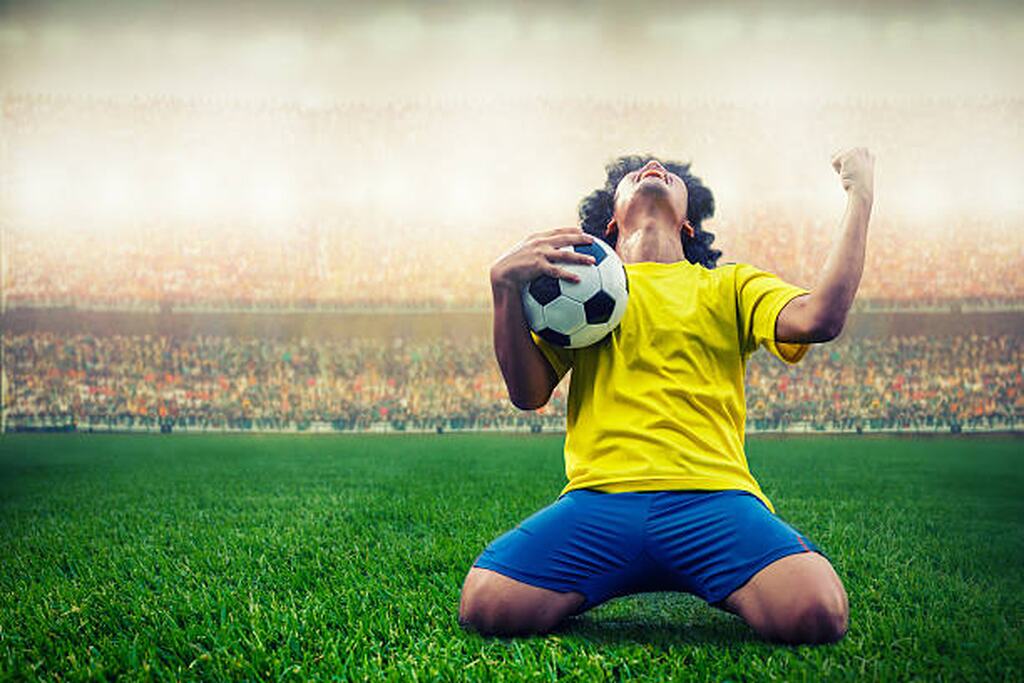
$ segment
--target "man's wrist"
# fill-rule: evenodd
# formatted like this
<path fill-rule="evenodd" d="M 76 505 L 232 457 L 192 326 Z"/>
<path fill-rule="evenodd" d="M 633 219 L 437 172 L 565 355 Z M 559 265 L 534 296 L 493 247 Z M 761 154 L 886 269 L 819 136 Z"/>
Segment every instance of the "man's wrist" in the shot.
<path fill-rule="evenodd" d="M 873 190 L 866 188 L 852 187 L 847 190 L 848 198 L 851 202 L 858 202 L 870 206 L 873 202 Z"/>
<path fill-rule="evenodd" d="M 493 278 L 492 276 L 491 281 L 492 291 L 495 296 L 504 298 L 509 296 L 516 292 L 517 289 L 515 285 L 503 278 Z"/>

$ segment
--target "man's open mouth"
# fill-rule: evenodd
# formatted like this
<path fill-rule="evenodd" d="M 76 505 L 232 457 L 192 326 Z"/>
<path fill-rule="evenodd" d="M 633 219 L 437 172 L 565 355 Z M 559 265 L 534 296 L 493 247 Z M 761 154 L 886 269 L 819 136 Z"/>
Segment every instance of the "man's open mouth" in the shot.
<path fill-rule="evenodd" d="M 663 182 L 667 182 L 667 178 L 666 174 L 654 168 L 643 171 L 637 180 L 641 181 L 649 177 L 655 177 L 659 179 Z"/>

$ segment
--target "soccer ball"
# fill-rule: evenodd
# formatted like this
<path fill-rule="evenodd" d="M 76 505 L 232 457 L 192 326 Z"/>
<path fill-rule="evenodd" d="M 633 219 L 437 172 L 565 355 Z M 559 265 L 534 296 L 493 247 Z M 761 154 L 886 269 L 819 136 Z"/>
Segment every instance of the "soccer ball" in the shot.
<path fill-rule="evenodd" d="M 600 341 L 619 324 L 625 312 L 628 300 L 628 281 L 623 264 L 612 248 L 597 237 L 591 244 L 571 245 L 560 248 L 590 255 L 596 260 L 594 265 L 559 262 L 559 266 L 580 276 L 580 282 L 573 282 L 542 274 L 523 288 L 522 294 L 525 316 L 530 327 L 539 336 L 554 345 L 572 349 L 588 346 Z"/>

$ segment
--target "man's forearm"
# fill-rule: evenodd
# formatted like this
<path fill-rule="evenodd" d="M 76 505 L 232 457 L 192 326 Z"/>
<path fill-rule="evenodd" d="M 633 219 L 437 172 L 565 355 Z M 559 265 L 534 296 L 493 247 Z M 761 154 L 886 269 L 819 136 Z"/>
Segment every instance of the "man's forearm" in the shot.
<path fill-rule="evenodd" d="M 532 341 L 522 309 L 521 297 L 518 292 L 502 286 L 493 286 L 494 304 L 493 336 L 496 356 L 512 402 L 517 407 L 524 410 L 532 410 L 546 403 L 557 380 L 542 353 Z"/>
<path fill-rule="evenodd" d="M 580 279 L 578 275 L 562 266 L 567 263 L 594 264 L 594 256 L 561 247 L 592 243 L 594 238 L 575 226 L 557 229 L 532 235 L 497 260 L 491 268 L 490 277 L 494 299 L 494 343 L 497 360 L 508 389 L 510 398 L 517 407 L 526 410 L 536 409 L 546 403 L 558 381 L 558 377 L 540 349 L 534 344 L 522 308 L 521 287 L 542 275 L 576 282 Z"/>
<path fill-rule="evenodd" d="M 813 316 L 825 334 L 834 337 L 842 329 L 860 283 L 864 266 L 868 226 L 873 200 L 870 193 L 851 189 L 843 217 L 829 254 L 808 303 L 813 309 Z"/>

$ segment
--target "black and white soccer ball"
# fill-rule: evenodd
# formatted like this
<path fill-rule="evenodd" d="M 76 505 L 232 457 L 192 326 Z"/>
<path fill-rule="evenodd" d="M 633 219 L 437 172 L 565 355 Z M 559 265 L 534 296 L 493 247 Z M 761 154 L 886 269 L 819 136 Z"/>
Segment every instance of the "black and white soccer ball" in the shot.
<path fill-rule="evenodd" d="M 539 276 L 523 288 L 522 294 L 525 316 L 530 327 L 539 336 L 554 345 L 570 349 L 586 347 L 600 341 L 619 324 L 626 310 L 629 289 L 627 276 L 623 264 L 613 249 L 596 237 L 591 244 L 570 245 L 560 248 L 594 256 L 595 265 L 559 262 L 559 266 L 578 275 L 581 281 L 574 282 L 545 275 Z"/>

